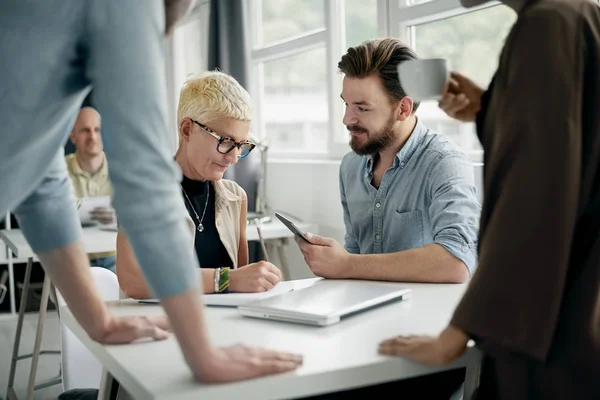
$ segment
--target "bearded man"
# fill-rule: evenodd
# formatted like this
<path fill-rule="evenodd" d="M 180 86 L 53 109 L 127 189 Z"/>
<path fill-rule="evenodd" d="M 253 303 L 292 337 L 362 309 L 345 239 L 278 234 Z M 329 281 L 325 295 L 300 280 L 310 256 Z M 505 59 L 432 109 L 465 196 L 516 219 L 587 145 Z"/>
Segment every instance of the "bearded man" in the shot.
<path fill-rule="evenodd" d="M 338 279 L 361 279 L 387 281 L 447 283 L 462 283 L 468 279 L 476 267 L 478 230 L 481 208 L 476 191 L 473 163 L 459 147 L 445 136 L 431 131 L 414 115 L 419 104 L 406 94 L 398 79 L 397 64 L 418 58 L 414 52 L 398 39 L 389 38 L 369 41 L 349 49 L 338 64 L 339 71 L 344 74 L 341 97 L 346 107 L 343 121 L 351 135 L 350 145 L 353 151 L 344 157 L 341 164 L 339 183 L 346 231 L 344 246 L 332 239 L 309 234 L 310 243 L 297 241 L 308 265 L 316 276 Z"/>

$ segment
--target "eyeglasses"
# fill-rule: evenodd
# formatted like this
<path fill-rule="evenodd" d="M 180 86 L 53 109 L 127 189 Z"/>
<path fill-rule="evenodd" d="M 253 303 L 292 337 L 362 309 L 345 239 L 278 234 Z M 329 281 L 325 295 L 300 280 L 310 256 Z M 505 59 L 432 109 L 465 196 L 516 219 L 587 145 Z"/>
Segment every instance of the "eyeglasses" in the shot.
<path fill-rule="evenodd" d="M 228 154 L 236 147 L 239 151 L 238 159 L 246 158 L 249 154 L 256 146 L 255 144 L 248 140 L 242 142 L 238 142 L 230 138 L 220 136 L 215 132 L 211 129 L 204 125 L 192 119 L 190 120 L 199 126 L 200 128 L 213 137 L 218 140 L 217 151 L 222 154 Z"/>

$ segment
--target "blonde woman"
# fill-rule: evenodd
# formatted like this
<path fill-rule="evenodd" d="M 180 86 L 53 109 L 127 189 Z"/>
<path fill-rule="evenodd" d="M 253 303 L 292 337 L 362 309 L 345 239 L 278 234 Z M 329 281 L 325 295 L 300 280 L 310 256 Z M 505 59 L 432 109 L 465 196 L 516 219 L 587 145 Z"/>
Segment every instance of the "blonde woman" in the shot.
<path fill-rule="evenodd" d="M 177 116 L 179 128 L 180 144 L 175 159 L 183 174 L 181 185 L 182 197 L 190 217 L 189 224 L 194 234 L 194 244 L 201 268 L 199 272 L 205 293 L 226 292 L 259 292 L 269 290 L 281 280 L 280 270 L 272 264 L 264 261 L 248 265 L 248 247 L 246 235 L 247 198 L 243 189 L 235 182 L 223 179 L 223 175 L 227 168 L 249 154 L 255 145 L 248 139 L 252 112 L 250 96 L 235 79 L 221 72 L 214 71 L 204 73 L 187 81 L 181 90 Z M 117 274 L 121 288 L 127 296 L 139 299 L 152 297 L 126 234 L 120 230 L 117 237 Z"/>

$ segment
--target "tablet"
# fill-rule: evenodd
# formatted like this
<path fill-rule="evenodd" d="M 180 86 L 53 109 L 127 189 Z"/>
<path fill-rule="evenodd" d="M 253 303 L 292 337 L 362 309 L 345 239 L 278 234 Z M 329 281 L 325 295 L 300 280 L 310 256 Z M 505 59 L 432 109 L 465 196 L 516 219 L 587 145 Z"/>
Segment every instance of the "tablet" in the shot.
<path fill-rule="evenodd" d="M 311 243 L 306 237 L 304 232 L 303 232 L 291 221 L 282 215 L 276 212 L 275 215 L 289 230 L 297 236 L 298 236 L 308 243 Z"/>

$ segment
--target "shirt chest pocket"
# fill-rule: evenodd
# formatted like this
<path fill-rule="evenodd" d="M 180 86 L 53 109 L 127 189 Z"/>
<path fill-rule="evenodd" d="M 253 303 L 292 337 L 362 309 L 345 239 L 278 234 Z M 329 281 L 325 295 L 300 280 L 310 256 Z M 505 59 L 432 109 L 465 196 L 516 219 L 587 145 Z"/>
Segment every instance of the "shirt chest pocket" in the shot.
<path fill-rule="evenodd" d="M 408 211 L 402 210 L 396 210 L 392 216 L 387 234 L 387 249 L 391 252 L 396 252 L 424 246 L 423 219 L 421 210 Z"/>

